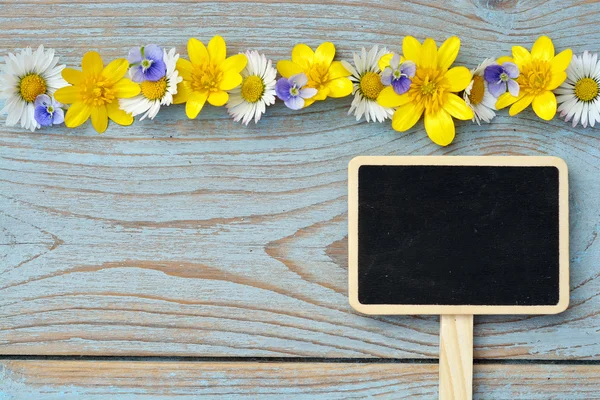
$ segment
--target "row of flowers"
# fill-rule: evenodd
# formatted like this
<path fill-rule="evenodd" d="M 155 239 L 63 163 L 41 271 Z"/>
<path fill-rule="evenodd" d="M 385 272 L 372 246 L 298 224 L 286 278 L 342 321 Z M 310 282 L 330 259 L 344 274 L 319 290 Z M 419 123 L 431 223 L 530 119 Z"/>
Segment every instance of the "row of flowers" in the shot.
<path fill-rule="evenodd" d="M 556 54 L 552 41 L 546 36 L 539 37 L 530 51 L 520 46 L 513 46 L 511 56 L 485 60 L 473 70 L 453 65 L 460 49 L 460 39 L 452 36 L 439 46 L 429 37 L 421 43 L 411 35 L 404 38 L 400 52 L 376 47 L 353 54 L 353 63 L 334 60 L 336 49 L 332 43 L 324 42 L 314 50 L 302 43 L 293 48 L 290 60 L 281 60 L 275 65 L 263 54 L 253 51 L 228 56 L 224 38 L 215 35 L 206 46 L 194 37 L 189 40 L 187 46 L 188 59 L 181 58 L 174 48 L 167 50 L 155 45 L 131 49 L 127 58 L 116 59 L 105 65 L 99 54 L 91 50 L 84 55 L 80 70 L 60 66 L 53 50 L 27 48 L 16 54 L 8 53 L 0 78 L 0 98 L 4 98 L 5 104 L 0 114 L 7 113 L 6 124 L 31 130 L 63 123 L 70 128 L 78 127 L 89 119 L 99 134 L 107 129 L 109 119 L 120 125 L 131 125 L 136 116 L 153 119 L 164 105 L 185 104 L 186 116 L 195 119 L 207 102 L 213 106 L 225 106 L 234 120 L 246 124 L 259 121 L 267 108 L 279 98 L 291 109 L 298 110 L 329 97 L 336 98 L 354 95 L 349 112 L 359 120 L 382 122 L 390 118 L 395 131 L 409 131 L 423 116 L 425 129 L 432 141 L 440 145 L 450 144 L 455 136 L 454 119 L 490 123 L 498 110 L 509 107 L 511 117 L 530 106 L 540 119 L 551 120 L 557 113 L 575 126 L 579 123 L 586 127 L 600 121 L 600 63 L 597 55 L 586 52 L 574 57 L 570 48 Z"/>

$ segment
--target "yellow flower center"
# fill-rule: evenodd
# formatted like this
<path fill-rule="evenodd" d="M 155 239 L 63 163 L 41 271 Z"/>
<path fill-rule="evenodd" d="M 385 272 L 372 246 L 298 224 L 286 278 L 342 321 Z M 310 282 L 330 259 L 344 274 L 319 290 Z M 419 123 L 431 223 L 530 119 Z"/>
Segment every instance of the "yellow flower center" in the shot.
<path fill-rule="evenodd" d="M 586 77 L 577 81 L 575 88 L 575 94 L 578 99 L 582 101 L 587 102 L 594 100 L 598 96 L 599 90 L 599 84 L 593 78 Z"/>
<path fill-rule="evenodd" d="M 448 90 L 448 85 L 444 77 L 444 72 L 433 68 L 417 68 L 416 73 L 412 80 L 408 95 L 412 102 L 422 104 L 424 108 L 432 112 L 437 112 L 441 107 L 444 93 Z"/>
<path fill-rule="evenodd" d="M 144 97 L 150 100 L 158 100 L 163 98 L 167 91 L 167 81 L 165 76 L 159 80 L 154 82 L 148 81 L 143 81 L 140 86 L 141 86 L 141 91 Z"/>
<path fill-rule="evenodd" d="M 550 83 L 552 78 L 551 66 L 550 62 L 543 60 L 533 60 L 522 67 L 520 75 L 517 80 L 522 90 L 535 95 L 545 91 L 547 87 Z"/>
<path fill-rule="evenodd" d="M 45 80 L 36 74 L 32 73 L 23 77 L 19 83 L 19 89 L 21 97 L 27 102 L 33 102 L 38 95 L 46 93 L 47 88 Z"/>
<path fill-rule="evenodd" d="M 327 65 L 319 64 L 312 64 L 306 73 L 308 80 L 307 86 L 310 87 L 319 89 L 325 85 L 329 80 L 329 75 L 328 77 L 329 69 Z"/>
<path fill-rule="evenodd" d="M 473 84 L 469 96 L 469 100 L 471 104 L 476 105 L 481 103 L 483 99 L 485 92 L 485 86 L 483 77 L 476 74 L 473 78 Z"/>
<path fill-rule="evenodd" d="M 381 91 L 385 88 L 384 87 L 378 74 L 374 72 L 367 72 L 360 78 L 359 87 L 361 92 L 364 97 L 370 100 L 376 100 Z"/>
<path fill-rule="evenodd" d="M 200 65 L 194 65 L 195 68 L 192 72 L 191 86 L 194 91 L 208 91 L 215 92 L 220 90 L 219 86 L 223 76 L 222 72 L 217 65 L 210 63 Z"/>
<path fill-rule="evenodd" d="M 258 101 L 262 98 L 264 92 L 265 86 L 262 79 L 256 75 L 252 75 L 245 78 L 242 83 L 241 88 L 241 95 L 247 102 L 254 103 Z"/>
<path fill-rule="evenodd" d="M 115 94 L 112 87 L 112 83 L 100 75 L 90 75 L 85 78 L 80 85 L 80 94 L 84 103 L 90 106 L 96 107 L 112 103 L 115 98 Z"/>

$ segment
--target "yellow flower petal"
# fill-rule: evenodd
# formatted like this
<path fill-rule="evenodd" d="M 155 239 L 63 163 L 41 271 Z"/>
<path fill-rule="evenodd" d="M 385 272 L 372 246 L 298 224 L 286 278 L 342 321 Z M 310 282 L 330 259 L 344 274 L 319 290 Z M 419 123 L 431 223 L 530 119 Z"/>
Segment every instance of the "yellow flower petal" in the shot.
<path fill-rule="evenodd" d="M 462 120 L 470 120 L 474 118 L 473 110 L 466 103 L 462 98 L 452 93 L 448 93 L 445 97 L 443 105 L 443 109 L 447 111 L 452 117 Z"/>
<path fill-rule="evenodd" d="M 177 93 L 174 95 L 173 100 L 173 104 L 181 104 L 186 102 L 193 91 L 192 90 L 189 82 L 187 81 L 183 81 L 178 84 L 177 85 Z"/>
<path fill-rule="evenodd" d="M 514 63 L 514 61 L 512 57 L 508 56 L 501 56 L 503 57 L 499 57 L 496 61 L 498 64 L 502 64 L 506 62 L 509 62 Z"/>
<path fill-rule="evenodd" d="M 434 40 L 430 38 L 427 38 L 421 47 L 420 63 L 419 66 L 426 68 L 433 68 L 437 67 L 437 46 Z"/>
<path fill-rule="evenodd" d="M 208 97 L 208 101 L 211 105 L 219 107 L 219 106 L 223 106 L 228 101 L 229 97 L 227 92 L 223 91 L 218 91 L 216 92 L 211 92 L 209 96 Z"/>
<path fill-rule="evenodd" d="M 291 57 L 293 62 L 303 68 L 306 69 L 310 68 L 310 67 L 313 62 L 314 56 L 314 52 L 310 47 L 305 44 L 298 44 L 293 48 Z"/>
<path fill-rule="evenodd" d="M 69 83 L 73 85 L 76 85 L 80 83 L 83 78 L 83 74 L 81 71 L 69 68 L 64 68 L 61 74 L 63 78 L 64 79 Z"/>
<path fill-rule="evenodd" d="M 551 66 L 552 72 L 561 72 L 565 71 L 570 64 L 573 58 L 573 54 L 571 49 L 566 49 L 555 56 L 551 61 Z"/>
<path fill-rule="evenodd" d="M 426 131 L 430 139 L 435 143 L 441 146 L 446 146 L 452 142 L 455 136 L 455 125 L 450 114 L 443 109 L 439 109 L 436 113 L 425 112 L 424 123 Z"/>
<path fill-rule="evenodd" d="M 438 67 L 445 70 L 449 69 L 456 59 L 460 49 L 460 40 L 457 36 L 452 36 L 445 41 L 440 47 L 438 51 L 438 60 L 437 58 Z"/>
<path fill-rule="evenodd" d="M 239 73 L 234 70 L 229 70 L 224 72 L 219 88 L 222 90 L 230 90 L 238 86 L 242 83 L 243 79 Z"/>
<path fill-rule="evenodd" d="M 124 58 L 120 58 L 112 61 L 103 69 L 101 75 L 108 80 L 107 85 L 112 84 L 122 78 L 127 73 L 129 66 L 128 60 Z"/>
<path fill-rule="evenodd" d="M 81 101 L 80 88 L 76 86 L 67 86 L 58 89 L 54 94 L 54 98 L 59 102 L 65 104 L 72 104 Z"/>
<path fill-rule="evenodd" d="M 458 92 L 463 90 L 470 84 L 472 77 L 470 70 L 462 66 L 458 66 L 450 69 L 446 72 L 445 77 L 449 86 L 448 90 L 451 92 Z"/>
<path fill-rule="evenodd" d="M 330 42 L 325 42 L 320 45 L 317 48 L 314 55 L 314 64 L 321 64 L 327 66 L 329 66 L 334 59 L 336 50 L 334 44 Z"/>
<path fill-rule="evenodd" d="M 400 95 L 396 94 L 392 86 L 387 86 L 382 90 L 377 98 L 377 103 L 384 107 L 393 108 L 401 106 L 408 103 L 410 99 L 407 93 Z"/>
<path fill-rule="evenodd" d="M 85 54 L 82 60 L 82 72 L 87 75 L 92 74 L 100 74 L 102 71 L 104 66 L 101 58 L 98 52 L 92 51 L 85 53 Z"/>
<path fill-rule="evenodd" d="M 91 111 L 90 107 L 86 104 L 82 102 L 75 102 L 67 111 L 65 117 L 65 125 L 70 128 L 74 128 L 79 126 L 86 122 L 90 116 Z"/>
<path fill-rule="evenodd" d="M 328 87 L 321 87 L 320 89 L 319 87 L 317 94 L 310 99 L 318 101 L 325 100 L 329 94 L 330 90 Z"/>
<path fill-rule="evenodd" d="M 532 58 L 550 61 L 554 56 L 554 46 L 550 38 L 546 36 L 540 36 L 536 41 L 532 47 L 531 54 Z"/>
<path fill-rule="evenodd" d="M 379 59 L 378 64 L 380 70 L 383 71 L 386 67 L 390 65 L 390 62 L 394 54 L 395 53 L 389 53 L 384 55 Z"/>
<path fill-rule="evenodd" d="M 178 71 L 180 76 L 182 76 L 184 80 L 191 80 L 192 70 L 193 72 L 193 66 L 191 62 L 187 60 L 180 58 L 179 58 L 176 63 L 176 68 Z"/>
<path fill-rule="evenodd" d="M 422 115 L 424 110 L 423 106 L 419 103 L 410 102 L 401 106 L 397 108 L 393 115 L 392 120 L 392 126 L 394 130 L 398 131 L 403 132 L 411 128 L 415 125 Z"/>
<path fill-rule="evenodd" d="M 186 114 L 190 120 L 196 118 L 199 113 L 203 107 L 205 103 L 208 96 L 207 90 L 202 92 L 192 92 L 189 97 L 186 103 Z"/>
<path fill-rule="evenodd" d="M 202 42 L 195 38 L 190 38 L 187 45 L 188 55 L 192 64 L 199 65 L 205 64 L 209 60 L 209 56 L 208 52 L 205 46 Z M 177 66 L 179 70 L 179 61 L 187 61 L 180 58 L 177 62 Z"/>
<path fill-rule="evenodd" d="M 326 83 L 326 88 L 330 90 L 328 96 L 334 98 L 338 98 L 347 96 L 352 93 L 353 85 L 351 80 L 347 78 L 344 77 L 331 80 Z"/>
<path fill-rule="evenodd" d="M 133 116 L 130 114 L 119 108 L 119 101 L 114 101 L 107 105 L 107 109 L 108 117 L 114 122 L 120 125 L 125 126 L 131 125 L 133 122 Z"/>
<path fill-rule="evenodd" d="M 303 108 L 305 108 L 313 104 L 316 101 L 312 98 L 310 99 L 305 99 L 304 105 Z"/>
<path fill-rule="evenodd" d="M 551 120 L 555 116 L 557 108 L 557 101 L 555 96 L 553 92 L 549 91 L 546 91 L 536 96 L 535 97 L 532 102 L 532 107 L 534 111 L 541 119 L 546 120 Z"/>
<path fill-rule="evenodd" d="M 509 110 L 509 115 L 512 116 L 516 115 L 522 111 L 530 105 L 533 100 L 534 96 L 531 94 L 525 94 L 527 95 L 520 96 L 518 100 L 512 104 L 511 108 Z"/>
<path fill-rule="evenodd" d="M 510 105 L 511 105 L 517 101 L 522 97 L 523 97 L 523 94 L 520 95 L 520 97 L 516 97 L 512 96 L 509 92 L 506 92 L 499 96 L 499 97 L 495 105 L 497 110 L 500 110 Z"/>
<path fill-rule="evenodd" d="M 550 90 L 554 90 L 555 89 L 559 86 L 565 81 L 567 77 L 567 73 L 563 71 L 559 71 L 561 72 L 552 72 L 552 76 L 551 80 L 546 89 Z"/>
<path fill-rule="evenodd" d="M 108 123 L 108 118 L 107 107 L 104 105 L 91 108 L 91 121 L 94 128 L 98 133 L 103 133 L 107 129 Z"/>
<path fill-rule="evenodd" d="M 342 77 L 347 77 L 351 75 L 351 73 L 344 67 L 340 61 L 333 61 L 330 67 L 329 68 L 328 75 L 330 80 L 331 80 Z"/>
<path fill-rule="evenodd" d="M 239 73 L 246 67 L 247 63 L 247 58 L 245 54 L 236 54 L 238 55 L 231 56 L 225 59 L 221 64 L 221 70 L 226 71 L 230 70 L 234 72 Z"/>
<path fill-rule="evenodd" d="M 520 67 L 530 62 L 532 57 L 528 50 L 521 46 L 513 46 L 512 49 L 514 63 L 518 65 Z"/>
<path fill-rule="evenodd" d="M 112 87 L 114 91 L 117 98 L 130 98 L 135 96 L 139 94 L 141 90 L 140 85 L 126 78 L 123 78 L 113 85 Z"/>
<path fill-rule="evenodd" d="M 278 62 L 277 63 L 277 69 L 281 76 L 288 78 L 296 74 L 301 73 L 303 72 L 302 68 L 298 65 L 288 60 L 282 60 Z"/>
<path fill-rule="evenodd" d="M 411 36 L 406 36 L 403 40 L 402 49 L 403 55 L 406 59 L 415 62 L 418 66 L 420 62 L 421 45 L 418 40 Z"/>
<path fill-rule="evenodd" d="M 222 63 L 226 57 L 226 44 L 224 40 L 221 36 L 217 35 L 212 38 L 208 44 L 208 52 L 211 62 L 218 64 Z"/>

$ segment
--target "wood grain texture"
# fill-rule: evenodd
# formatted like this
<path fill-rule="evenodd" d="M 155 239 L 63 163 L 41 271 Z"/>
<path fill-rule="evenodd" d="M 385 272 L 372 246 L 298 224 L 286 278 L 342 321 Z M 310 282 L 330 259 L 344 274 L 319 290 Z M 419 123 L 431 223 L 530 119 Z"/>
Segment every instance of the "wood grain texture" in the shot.
<path fill-rule="evenodd" d="M 440 347 L 439 370 L 439 396 L 440 400 L 472 400 L 473 370 L 473 315 L 442 315 L 440 318 Z"/>
<path fill-rule="evenodd" d="M 282 363 L 238 363 L 154 362 L 68 361 L 3 361 L 0 365 L 0 376 L 5 383 L 0 389 L 0 398 L 13 400 L 28 399 L 96 399 L 117 398 L 121 400 L 142 399 L 201 398 L 320 399 L 378 398 L 387 399 L 434 399 L 438 396 L 437 365 L 426 364 Z M 549 400 L 553 399 L 586 400 L 600 399 L 600 366 L 530 365 L 492 365 L 475 365 L 474 378 L 474 399 L 514 400 Z"/>
<path fill-rule="evenodd" d="M 182 106 L 162 110 L 156 120 L 137 122 L 131 127 L 110 126 L 105 135 L 97 135 L 89 125 L 76 130 L 61 128 L 33 133 L 0 127 L 0 354 L 196 355 L 201 356 L 438 357 L 438 317 L 367 317 L 352 311 L 347 299 L 347 206 L 346 171 L 348 160 L 357 155 L 557 155 L 569 164 L 571 195 L 571 307 L 557 316 L 485 317 L 476 319 L 474 358 L 600 359 L 600 239 L 600 136 L 597 130 L 571 127 L 558 119 L 544 123 L 528 111 L 513 119 L 504 112 L 488 127 L 459 122 L 455 144 L 441 149 L 428 140 L 421 123 L 407 133 L 395 133 L 389 125 L 359 123 L 347 114 L 350 98 L 324 102 L 295 113 L 275 104 L 257 126 L 244 127 L 231 121 L 224 110 L 206 106 L 196 121 L 187 121 Z M 322 0 L 283 3 L 222 1 L 208 2 L 72 2 L 52 1 L 0 2 L 0 53 L 29 45 L 54 47 L 68 65 L 77 67 L 84 51 L 97 48 L 105 59 L 125 56 L 130 47 L 151 42 L 176 47 L 185 57 L 185 43 L 191 35 L 206 41 L 216 32 L 225 36 L 231 53 L 254 47 L 276 60 L 287 58 L 294 44 L 302 41 L 314 46 L 327 39 L 336 43 L 339 57 L 349 59 L 353 50 L 379 43 L 398 49 L 405 34 L 442 39 L 457 33 L 463 40 L 458 63 L 473 67 L 485 57 L 509 53 L 512 44 L 530 46 L 538 35 L 551 34 L 557 48 L 598 51 L 600 3 L 592 1 L 451 1 L 443 3 L 416 0 L 403 2 Z"/>

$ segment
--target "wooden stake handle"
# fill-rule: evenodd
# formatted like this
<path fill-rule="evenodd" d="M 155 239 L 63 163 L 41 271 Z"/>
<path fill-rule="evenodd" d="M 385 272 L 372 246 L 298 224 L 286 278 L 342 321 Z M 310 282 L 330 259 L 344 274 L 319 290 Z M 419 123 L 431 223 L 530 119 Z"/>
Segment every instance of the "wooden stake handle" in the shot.
<path fill-rule="evenodd" d="M 473 341 L 473 315 L 441 315 L 440 320 L 440 347 L 439 370 L 439 400 L 472 400 Z"/>

